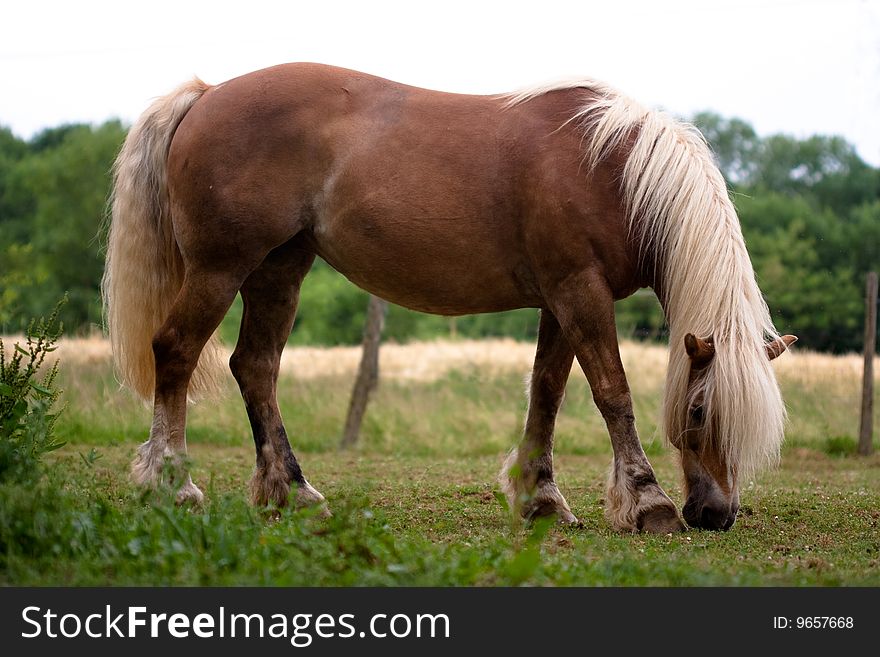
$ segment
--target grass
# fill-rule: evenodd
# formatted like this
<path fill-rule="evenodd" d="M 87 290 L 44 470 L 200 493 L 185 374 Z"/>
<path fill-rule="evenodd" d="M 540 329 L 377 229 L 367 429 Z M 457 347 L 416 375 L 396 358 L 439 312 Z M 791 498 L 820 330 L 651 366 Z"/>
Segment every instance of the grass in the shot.
<path fill-rule="evenodd" d="M 327 496 L 335 515 L 327 521 L 306 512 L 285 511 L 277 522 L 268 519 L 245 502 L 245 485 L 253 464 L 253 447 L 241 400 L 236 396 L 190 408 L 189 439 L 194 478 L 210 499 L 203 511 L 178 510 L 162 492 L 146 495 L 132 486 L 126 473 L 135 445 L 146 437 L 150 410 L 116 388 L 106 357 L 67 346 L 59 350 L 67 407 L 56 429 L 69 444 L 48 456 L 46 475 L 32 490 L 5 485 L 0 491 L 0 584 L 75 585 L 585 585 L 589 586 L 816 585 L 880 585 L 880 457 L 853 457 L 859 375 L 848 359 L 792 353 L 779 360 L 778 372 L 792 419 L 780 467 L 743 484 L 741 514 L 732 532 L 692 532 L 671 536 L 624 535 L 612 531 L 603 517 L 604 482 L 611 453 L 606 433 L 581 375 L 573 376 L 558 427 L 556 464 L 560 486 L 584 526 L 564 529 L 542 524 L 527 529 L 512 524 L 496 493 L 494 480 L 503 453 L 517 440 L 524 410 L 523 379 L 534 347 L 492 342 L 483 346 L 504 367 L 482 369 L 479 348 L 465 344 L 449 366 L 419 367 L 430 357 L 430 344 L 400 350 L 400 367 L 383 351 L 384 378 L 366 418 L 362 440 L 355 452 L 336 451 L 351 383 L 351 368 L 321 368 L 322 352 L 311 352 L 295 378 L 287 366 L 280 385 L 281 406 L 294 446 L 309 480 Z M 662 484 L 680 504 L 679 465 L 655 434 L 662 377 L 662 348 L 624 345 L 623 355 L 630 377 L 641 435 Z M 332 364 L 346 360 L 348 352 L 333 351 Z"/>

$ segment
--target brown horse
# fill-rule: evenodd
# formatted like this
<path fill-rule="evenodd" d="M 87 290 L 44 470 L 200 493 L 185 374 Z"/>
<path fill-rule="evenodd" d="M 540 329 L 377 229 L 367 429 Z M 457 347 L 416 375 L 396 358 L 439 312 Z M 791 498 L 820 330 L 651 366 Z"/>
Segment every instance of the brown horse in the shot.
<path fill-rule="evenodd" d="M 187 400 L 212 386 L 213 344 L 202 352 L 239 290 L 245 303 L 240 338 L 229 363 L 244 398 L 256 445 L 256 467 L 250 487 L 255 504 L 286 505 L 293 485 L 294 505 L 323 504 L 324 497 L 307 482 L 289 444 L 275 398 L 279 359 L 294 321 L 301 284 L 317 254 L 363 289 L 407 308 L 444 315 L 491 312 L 523 307 L 542 309 L 524 438 L 502 469 L 501 480 L 513 508 L 526 517 L 555 514 L 564 522 L 577 521 L 554 481 L 552 450 L 554 424 L 574 357 L 578 360 L 609 430 L 614 453 L 606 502 L 607 517 L 616 529 L 667 532 L 684 528 L 674 504 L 659 485 L 637 437 L 629 389 L 618 351 L 613 304 L 643 286 L 655 289 L 672 331 L 664 411 L 666 437 L 680 451 L 687 499 L 682 512 L 690 526 L 728 529 L 738 510 L 738 480 L 778 453 L 785 412 L 770 364 L 795 338 L 777 336 L 757 285 L 725 184 L 699 132 L 661 113 L 648 110 L 600 83 L 580 80 L 497 96 L 456 95 L 415 88 L 353 71 L 312 64 L 291 64 L 258 71 L 213 87 L 196 80 L 155 101 L 132 128 L 116 163 L 111 223 L 103 288 L 107 320 L 121 381 L 154 403 L 153 426 L 132 467 L 139 484 L 157 484 L 167 458 L 183 467 Z M 202 494 L 184 471 L 177 500 L 201 502 Z"/>

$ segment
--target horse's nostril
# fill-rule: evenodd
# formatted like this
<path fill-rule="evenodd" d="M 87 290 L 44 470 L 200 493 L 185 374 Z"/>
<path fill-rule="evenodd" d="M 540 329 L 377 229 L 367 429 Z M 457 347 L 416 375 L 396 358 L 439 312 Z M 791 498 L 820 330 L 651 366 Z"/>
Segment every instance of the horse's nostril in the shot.
<path fill-rule="evenodd" d="M 715 496 L 708 496 L 705 498 L 689 497 L 682 509 L 682 514 L 684 519 L 690 527 L 711 530 L 727 530 L 734 525 L 738 505 L 728 505 L 725 500 Z"/>
<path fill-rule="evenodd" d="M 700 526 L 708 529 L 712 528 L 715 513 L 713 511 L 708 505 L 704 505 L 701 510 L 700 517 Z"/>
<path fill-rule="evenodd" d="M 701 509 L 699 526 L 703 528 L 712 530 L 727 529 L 732 526 L 732 522 L 729 522 L 729 510 L 716 507 L 706 503 Z"/>
<path fill-rule="evenodd" d="M 687 524 L 692 527 L 699 527 L 699 515 L 697 512 L 697 506 L 692 500 L 688 500 L 682 509 L 682 514 Z"/>

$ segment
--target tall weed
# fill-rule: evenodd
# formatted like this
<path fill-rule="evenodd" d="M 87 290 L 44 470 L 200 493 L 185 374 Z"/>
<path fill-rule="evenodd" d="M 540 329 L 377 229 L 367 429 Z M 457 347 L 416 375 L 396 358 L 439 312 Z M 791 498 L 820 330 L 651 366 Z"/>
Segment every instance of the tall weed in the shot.
<path fill-rule="evenodd" d="M 31 322 L 26 333 L 24 347 L 16 341 L 10 355 L 0 339 L 0 482 L 18 482 L 31 481 L 39 475 L 39 465 L 43 455 L 65 444 L 54 437 L 54 428 L 60 411 L 56 405 L 61 392 L 56 385 L 58 370 L 57 360 L 51 367 L 43 368 L 47 357 L 54 350 L 62 329 L 57 319 L 63 301 L 58 303 L 49 318 Z"/>

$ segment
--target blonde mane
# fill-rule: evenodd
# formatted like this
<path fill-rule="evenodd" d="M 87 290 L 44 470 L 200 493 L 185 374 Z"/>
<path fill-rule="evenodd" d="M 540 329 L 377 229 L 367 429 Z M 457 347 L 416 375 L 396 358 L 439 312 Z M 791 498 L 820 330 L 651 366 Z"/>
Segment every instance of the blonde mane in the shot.
<path fill-rule="evenodd" d="M 704 423 L 715 422 L 717 444 L 731 469 L 744 478 L 763 465 L 777 461 L 782 438 L 786 411 L 764 345 L 766 340 L 778 338 L 766 304 L 757 285 L 736 214 L 725 183 L 705 139 L 695 127 L 677 120 L 668 114 L 646 108 L 604 84 L 589 80 L 569 80 L 505 95 L 509 107 L 553 91 L 583 88 L 584 102 L 568 122 L 583 131 L 586 163 L 591 170 L 612 152 L 629 148 L 621 178 L 621 190 L 628 214 L 630 232 L 642 255 L 651 254 L 663 293 L 666 318 L 670 328 L 670 349 L 664 401 L 664 426 L 667 439 L 683 434 L 690 402 L 687 392 L 690 364 L 682 340 L 687 333 L 714 338 L 716 354 L 703 382 Z"/>

